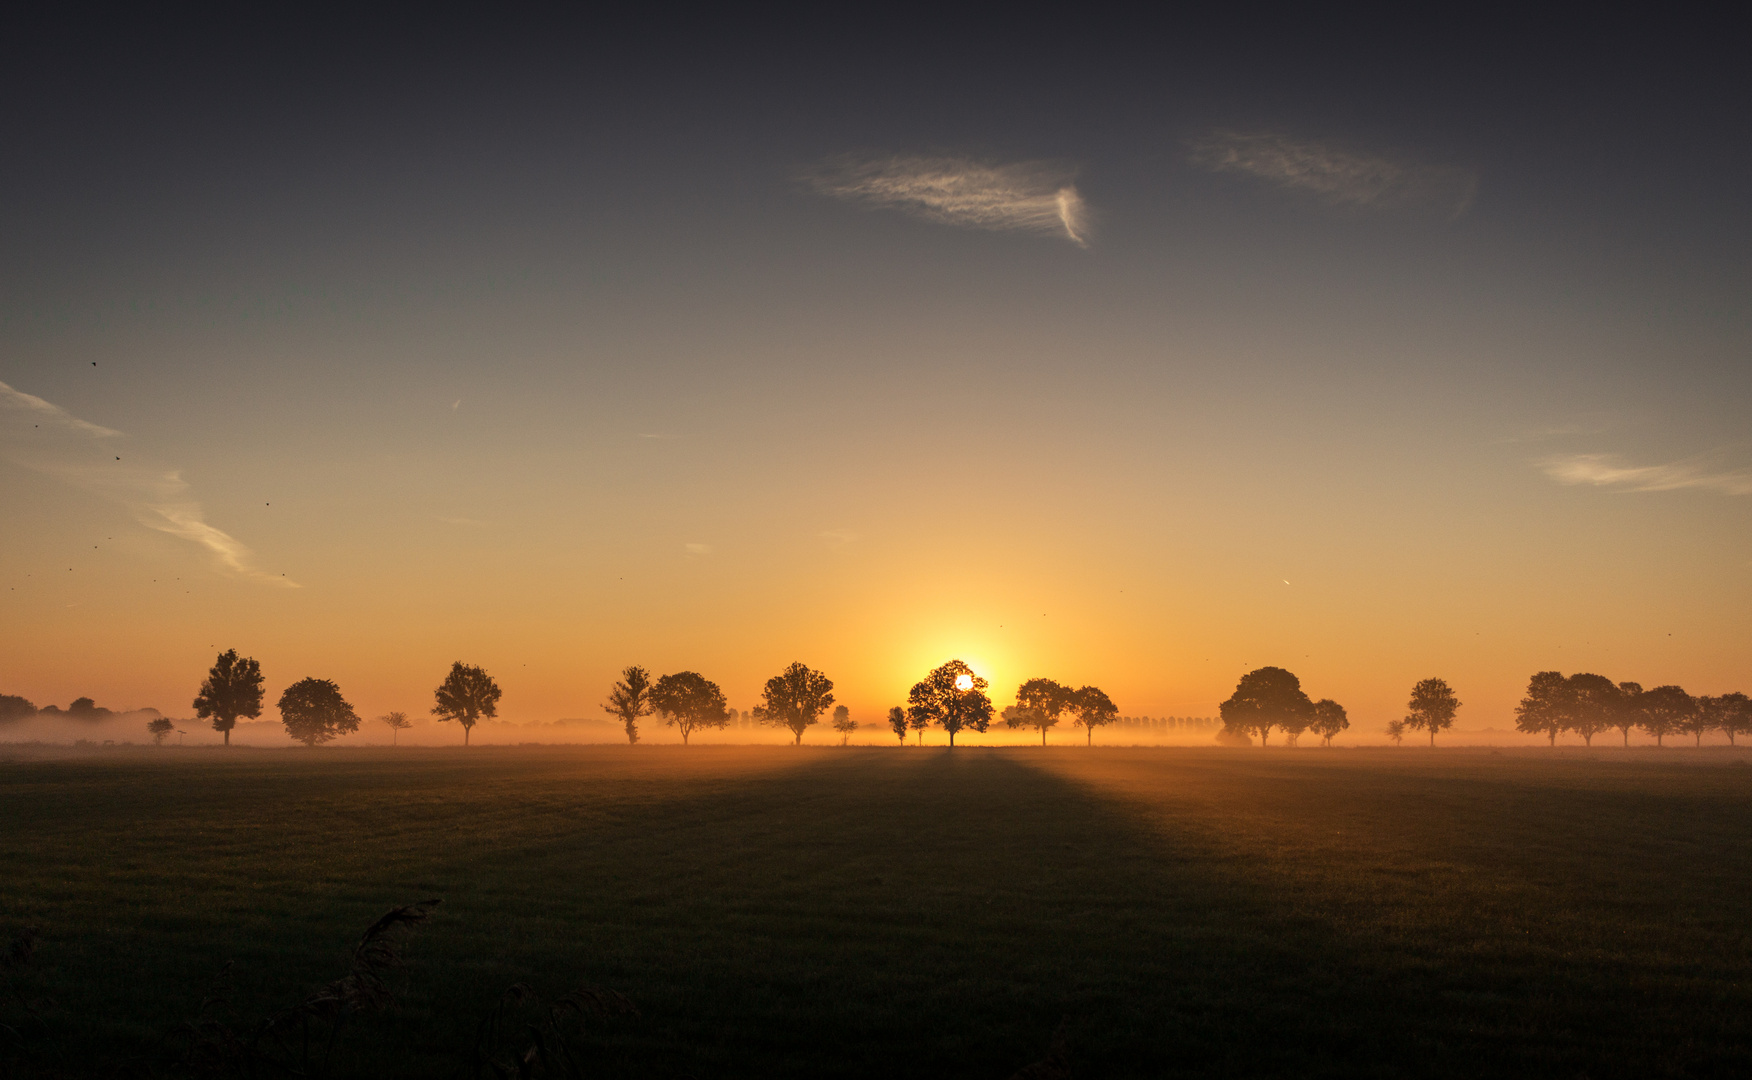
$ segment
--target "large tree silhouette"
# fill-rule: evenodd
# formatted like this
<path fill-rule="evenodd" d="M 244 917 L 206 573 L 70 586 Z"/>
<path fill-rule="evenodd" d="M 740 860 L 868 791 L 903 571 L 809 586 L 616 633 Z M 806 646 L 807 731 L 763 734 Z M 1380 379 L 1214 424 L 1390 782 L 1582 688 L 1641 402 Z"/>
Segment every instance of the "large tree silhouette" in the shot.
<path fill-rule="evenodd" d="M 440 721 L 456 721 L 463 727 L 467 747 L 472 729 L 481 718 L 496 717 L 496 706 L 501 697 L 501 690 L 493 679 L 480 667 L 456 661 L 443 683 L 435 691 L 435 705 L 430 713 Z"/>
<path fill-rule="evenodd" d="M 704 727 L 725 727 L 730 716 L 725 697 L 718 685 L 695 672 L 686 671 L 660 677 L 652 687 L 649 695 L 652 708 L 668 725 L 676 727 L 686 746 L 692 733 Z"/>
<path fill-rule="evenodd" d="M 1641 710 L 1641 727 L 1647 733 L 1656 737 L 1658 746 L 1664 746 L 1664 736 L 1685 730 L 1683 725 L 1697 712 L 1696 700 L 1678 685 L 1662 685 L 1646 691 L 1639 699 Z"/>
<path fill-rule="evenodd" d="M 1628 748 L 1628 732 L 1642 722 L 1642 707 L 1641 698 L 1644 692 L 1642 685 L 1629 680 L 1618 684 L 1619 695 L 1615 703 L 1611 726 L 1620 730 L 1624 747 Z"/>
<path fill-rule="evenodd" d="M 905 709 L 899 706 L 889 708 L 887 715 L 887 720 L 891 730 L 896 734 L 900 744 L 904 747 L 904 741 L 909 729 L 908 718 Z"/>
<path fill-rule="evenodd" d="M 800 662 L 794 662 L 779 674 L 772 677 L 765 684 L 760 711 L 767 722 L 790 730 L 794 736 L 794 745 L 799 745 L 807 727 L 816 724 L 824 711 L 834 704 L 833 683 L 828 677 Z"/>
<path fill-rule="evenodd" d="M 1558 671 L 1538 672 L 1531 677 L 1526 695 L 1516 707 L 1516 725 L 1518 730 L 1531 734 L 1545 734 L 1553 747 L 1558 733 L 1565 729 L 1569 722 L 1571 689 L 1567 679 Z"/>
<path fill-rule="evenodd" d="M 0 695 L 0 724 L 24 719 L 34 716 L 37 712 L 36 705 L 22 696 L 10 695 Z"/>
<path fill-rule="evenodd" d="M 1096 686 L 1085 685 L 1075 691 L 1071 701 L 1073 724 L 1085 728 L 1087 737 L 1087 745 L 1092 746 L 1093 733 L 1096 728 L 1114 722 L 1119 714 L 1117 708 L 1105 692 Z"/>
<path fill-rule="evenodd" d="M 240 717 L 255 718 L 261 715 L 264 692 L 260 664 L 254 658 L 243 658 L 233 649 L 219 655 L 193 703 L 198 718 L 212 720 L 213 730 L 223 733 L 225 745 L 229 746 L 229 735 Z"/>
<path fill-rule="evenodd" d="M 1434 748 L 1436 732 L 1450 728 L 1461 703 L 1444 679 L 1428 678 L 1419 681 L 1413 688 L 1408 704 L 1408 713 L 1404 719 L 1408 730 L 1424 730 L 1429 733 L 1430 747 Z"/>
<path fill-rule="evenodd" d="M 938 667 L 913 686 L 909 694 L 908 714 L 913 727 L 920 730 L 931 725 L 940 726 L 948 733 L 951 749 L 959 732 L 969 729 L 980 732 L 988 730 L 994 707 L 986 693 L 989 683 L 961 660 L 954 659 Z"/>
<path fill-rule="evenodd" d="M 1569 694 L 1569 714 L 1566 728 L 1582 736 L 1586 745 L 1591 747 L 1591 740 L 1594 735 L 1611 728 L 1620 714 L 1623 692 L 1607 677 L 1589 673 L 1576 673 L 1568 676 Z"/>
<path fill-rule="evenodd" d="M 1313 704 L 1313 718 L 1310 729 L 1322 738 L 1322 745 L 1330 747 L 1332 739 L 1350 726 L 1346 711 L 1343 706 L 1331 699 L 1321 699 Z"/>
<path fill-rule="evenodd" d="M 631 665 L 622 671 L 620 680 L 613 684 L 607 700 L 602 707 L 610 715 L 622 722 L 630 745 L 638 742 L 638 720 L 652 713 L 652 705 L 650 700 L 651 682 L 649 672 L 641 666 Z"/>
<path fill-rule="evenodd" d="M 306 678 L 286 689 L 276 703 L 288 735 L 313 747 L 341 735 L 357 731 L 361 721 L 332 680 Z"/>
<path fill-rule="evenodd" d="M 1225 730 L 1246 735 L 1258 734 L 1262 748 L 1266 745 L 1270 728 L 1281 725 L 1286 717 L 1305 717 L 1312 714 L 1313 704 L 1301 689 L 1299 679 L 1285 669 L 1267 666 L 1242 675 L 1234 694 L 1218 707 Z"/>
<path fill-rule="evenodd" d="M 1017 692 L 1015 705 L 1003 711 L 1004 723 L 1011 728 L 1030 727 L 1040 731 L 1043 747 L 1047 742 L 1047 731 L 1058 724 L 1063 713 L 1072 706 L 1076 692 L 1052 679 L 1034 678 L 1022 683 Z"/>

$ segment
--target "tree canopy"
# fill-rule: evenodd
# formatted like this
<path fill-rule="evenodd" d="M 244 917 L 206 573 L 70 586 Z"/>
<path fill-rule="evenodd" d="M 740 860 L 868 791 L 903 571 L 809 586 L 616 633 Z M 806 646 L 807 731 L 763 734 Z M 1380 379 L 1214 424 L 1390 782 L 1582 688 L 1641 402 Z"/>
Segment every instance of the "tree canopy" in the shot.
<path fill-rule="evenodd" d="M 1408 715 L 1404 718 L 1407 730 L 1425 730 L 1429 732 L 1430 746 L 1434 747 L 1436 732 L 1450 728 L 1461 703 L 1444 679 L 1428 678 L 1419 681 L 1414 687 L 1408 703 Z"/>
<path fill-rule="evenodd" d="M 728 723 L 729 713 L 725 696 L 717 684 L 692 671 L 684 671 L 660 677 L 650 690 L 649 698 L 653 709 L 668 725 L 676 727 L 686 746 L 693 732 L 703 727 L 723 727 Z"/>
<path fill-rule="evenodd" d="M 908 716 L 913 727 L 922 731 L 927 726 L 941 726 L 948 734 L 952 748 L 959 733 L 969 729 L 980 732 L 988 730 L 994 707 L 987 694 L 988 681 L 975 673 L 965 662 L 955 659 L 941 665 L 912 687 L 908 699 Z"/>
<path fill-rule="evenodd" d="M 1630 730 L 1640 724 L 1642 718 L 1641 697 L 1644 691 L 1640 683 L 1628 681 L 1618 683 L 1619 696 L 1616 701 L 1611 725 L 1621 731 L 1624 746 L 1628 747 L 1628 735 Z"/>
<path fill-rule="evenodd" d="M 174 730 L 172 721 L 164 717 L 157 717 L 147 723 L 146 727 L 155 745 L 162 745 L 167 736 Z"/>
<path fill-rule="evenodd" d="M 22 696 L 10 695 L 0 695 L 0 724 L 29 718 L 37 713 L 37 709 L 34 704 Z"/>
<path fill-rule="evenodd" d="M 343 697 L 336 683 L 330 680 L 306 678 L 286 689 L 276 704 L 289 735 L 313 747 L 341 735 L 357 731 L 361 720 Z"/>
<path fill-rule="evenodd" d="M 1752 699 L 1743 693 L 1733 692 L 1719 696 L 1716 700 L 1718 705 L 1717 726 L 1729 740 L 1730 745 L 1737 745 L 1736 736 L 1752 731 Z"/>
<path fill-rule="evenodd" d="M 1117 707 L 1105 692 L 1096 686 L 1084 685 L 1075 691 L 1070 703 L 1074 725 L 1083 727 L 1086 731 L 1088 745 L 1092 745 L 1093 732 L 1098 727 L 1114 722 L 1118 715 Z"/>
<path fill-rule="evenodd" d="M 1622 710 L 1623 691 L 1607 677 L 1589 673 L 1575 673 L 1568 677 L 1568 712 L 1566 728 L 1582 736 L 1586 745 L 1591 746 L 1591 737 L 1613 727 Z"/>
<path fill-rule="evenodd" d="M 834 704 L 833 683 L 828 677 L 800 662 L 795 662 L 765 682 L 760 711 L 766 722 L 792 731 L 795 745 L 800 745 L 805 730 L 818 722 L 822 713 Z"/>
<path fill-rule="evenodd" d="M 887 721 L 891 729 L 896 735 L 902 746 L 909 729 L 908 718 L 905 709 L 899 706 L 889 708 L 887 715 Z"/>
<path fill-rule="evenodd" d="M 1006 725 L 1013 728 L 1030 727 L 1040 731 L 1042 746 L 1046 746 L 1048 730 L 1059 723 L 1063 713 L 1071 708 L 1076 692 L 1052 679 L 1032 678 L 1021 684 L 1016 695 L 1016 704 L 1004 710 L 1002 716 Z"/>
<path fill-rule="evenodd" d="M 1685 730 L 1684 725 L 1697 712 L 1697 704 L 1693 697 L 1677 685 L 1662 685 L 1644 692 L 1639 699 L 1641 726 L 1645 732 L 1656 737 L 1658 746 L 1663 744 L 1664 736 Z"/>
<path fill-rule="evenodd" d="M 254 658 L 241 658 L 233 648 L 219 655 L 193 702 L 197 717 L 212 720 L 213 730 L 223 733 L 225 746 L 229 744 L 229 735 L 240 717 L 255 718 L 261 716 L 264 693 L 260 664 Z"/>
<path fill-rule="evenodd" d="M 1333 738 L 1350 726 L 1346 711 L 1343 706 L 1331 699 L 1321 699 L 1313 704 L 1313 719 L 1309 729 L 1321 737 L 1325 746 L 1330 746 Z"/>
<path fill-rule="evenodd" d="M 482 718 L 491 718 L 497 715 L 496 708 L 502 693 L 495 681 L 480 667 L 456 661 L 445 679 L 435 691 L 435 704 L 430 713 L 441 722 L 457 721 L 465 731 L 465 747 L 474 726 Z"/>
<path fill-rule="evenodd" d="M 392 745 L 396 744 L 400 731 L 412 727 L 412 722 L 403 712 L 393 711 L 378 717 L 379 722 L 383 723 L 392 730 Z"/>
<path fill-rule="evenodd" d="M 649 672 L 641 666 L 631 665 L 622 670 L 620 680 L 613 684 L 607 700 L 602 707 L 611 716 L 621 721 L 630 745 L 638 742 L 638 720 L 651 714 L 653 707 L 650 700 L 651 682 Z"/>
<path fill-rule="evenodd" d="M 860 723 L 850 717 L 849 708 L 842 704 L 834 707 L 832 726 L 835 731 L 840 733 L 842 738 L 842 746 L 847 743 L 851 734 L 857 729 Z"/>
<path fill-rule="evenodd" d="M 1301 688 L 1297 677 L 1285 669 L 1270 666 L 1260 668 L 1243 675 L 1231 697 L 1219 706 L 1219 712 L 1225 729 L 1247 735 L 1258 734 L 1262 748 L 1272 727 L 1281 725 L 1286 718 L 1302 718 L 1312 714 L 1313 704 Z"/>
<path fill-rule="evenodd" d="M 1557 735 L 1565 728 L 1569 716 L 1571 689 L 1567 679 L 1558 671 L 1538 672 L 1531 677 L 1526 695 L 1516 707 L 1516 728 L 1525 733 L 1546 735 L 1553 746 Z"/>

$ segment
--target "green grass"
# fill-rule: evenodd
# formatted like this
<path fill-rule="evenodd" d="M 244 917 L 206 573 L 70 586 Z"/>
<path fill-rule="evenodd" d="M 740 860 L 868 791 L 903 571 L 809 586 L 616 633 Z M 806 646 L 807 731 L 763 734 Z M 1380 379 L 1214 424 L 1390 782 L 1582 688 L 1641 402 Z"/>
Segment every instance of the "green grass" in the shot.
<path fill-rule="evenodd" d="M 594 1025 L 589 1051 L 603 1076 L 1004 1076 L 1040 1056 L 1063 1018 L 1077 1076 L 1752 1076 L 1752 768 L 1738 752 L 1011 750 L 600 747 L 472 750 L 146 751 L 0 763 L 0 929 L 40 927 L 39 956 L 19 985 L 43 1005 L 44 1027 L 26 1026 L 25 1076 L 162 1071 L 162 1035 L 193 1015 L 214 976 L 232 960 L 234 1010 L 246 1021 L 290 1004 L 342 973 L 360 930 L 391 906 L 436 895 L 444 904 L 408 941 L 398 1007 L 350 1027 L 339 1049 L 340 1075 L 446 1077 L 468 1062 L 478 1022 L 514 982 L 548 997 L 586 983 L 625 992 L 643 1015 Z"/>

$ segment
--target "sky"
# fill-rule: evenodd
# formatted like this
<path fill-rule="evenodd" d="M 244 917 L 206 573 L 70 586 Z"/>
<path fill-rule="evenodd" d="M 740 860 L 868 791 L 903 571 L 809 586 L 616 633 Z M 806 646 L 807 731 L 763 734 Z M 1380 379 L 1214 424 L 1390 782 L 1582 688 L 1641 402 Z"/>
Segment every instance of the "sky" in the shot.
<path fill-rule="evenodd" d="M 749 709 L 765 679 L 796 659 L 826 671 L 855 715 L 875 723 L 930 667 L 959 656 L 989 678 L 1001 706 L 1029 676 L 1104 687 L 1126 715 L 1212 715 L 1246 669 L 1275 663 L 1373 729 L 1400 714 L 1417 679 L 1446 677 L 1463 700 L 1460 727 L 1505 727 L 1531 672 L 1583 670 L 1706 693 L 1752 688 L 1751 99 L 1727 24 L 1447 15 L 1442 23 L 1252 14 L 1133 24 L 1094 12 L 1057 24 L 953 19 L 895 9 L 852 25 L 731 14 L 650 18 L 264 16 L 8 22 L 0 40 L 0 507 L 0 693 L 183 714 L 219 649 L 260 659 L 271 696 L 302 677 L 334 678 L 361 713 L 422 711 L 454 659 L 486 666 L 511 720 L 593 716 L 621 667 L 700 671 Z"/>

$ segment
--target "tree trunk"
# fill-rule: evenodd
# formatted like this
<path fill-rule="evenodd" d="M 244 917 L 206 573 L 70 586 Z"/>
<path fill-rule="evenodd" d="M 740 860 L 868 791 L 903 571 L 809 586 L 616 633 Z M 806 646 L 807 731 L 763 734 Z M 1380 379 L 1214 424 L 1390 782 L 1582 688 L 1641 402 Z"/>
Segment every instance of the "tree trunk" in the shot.
<path fill-rule="evenodd" d="M 1555 737 L 1557 733 L 1555 728 L 1548 731 L 1549 745 L 1554 748 L 1555 744 Z"/>
<path fill-rule="evenodd" d="M 955 731 L 951 728 L 948 732 L 949 738 L 949 745 L 952 749 L 955 744 Z"/>
<path fill-rule="evenodd" d="M 1700 748 L 1701 744 L 1701 730 L 1695 733 L 1695 746 Z"/>
<path fill-rule="evenodd" d="M 469 741 L 472 729 L 470 725 L 464 725 L 465 739 L 465 747 L 469 746 Z"/>
<path fill-rule="evenodd" d="M 1093 724 L 1086 728 L 1087 736 L 1087 745 L 1092 747 Z"/>
<path fill-rule="evenodd" d="M 1436 729 L 1431 726 L 1430 733 L 1430 747 L 1434 749 L 1435 743 L 1435 739 Z"/>
<path fill-rule="evenodd" d="M 223 732 L 224 746 L 228 747 L 229 743 L 230 728 L 226 728 Z"/>
<path fill-rule="evenodd" d="M 1591 748 L 1591 732 L 1583 732 L 1585 744 L 1586 747 Z"/>
<path fill-rule="evenodd" d="M 1628 728 L 1622 730 L 1624 748 L 1628 748 Z"/>
<path fill-rule="evenodd" d="M 1047 729 L 1043 727 L 1039 730 L 1041 730 L 1043 749 L 1047 744 Z"/>

